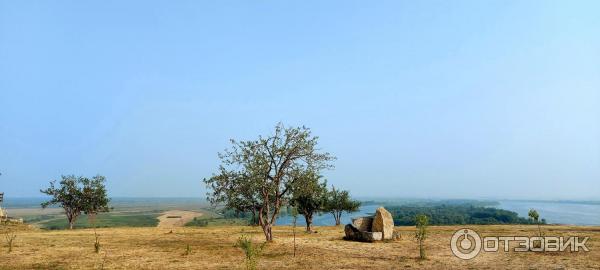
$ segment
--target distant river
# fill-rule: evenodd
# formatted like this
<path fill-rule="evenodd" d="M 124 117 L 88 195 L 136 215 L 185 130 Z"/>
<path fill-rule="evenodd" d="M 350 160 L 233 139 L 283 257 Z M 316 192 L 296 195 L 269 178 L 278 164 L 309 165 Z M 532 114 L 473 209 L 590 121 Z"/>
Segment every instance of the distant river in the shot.
<path fill-rule="evenodd" d="M 529 201 L 498 201 L 500 204 L 493 207 L 516 212 L 519 216 L 527 218 L 529 209 L 533 208 L 537 210 L 542 218 L 545 218 L 548 223 L 553 224 L 591 225 L 600 225 L 600 204 L 569 203 L 565 202 L 551 202 Z M 352 218 L 370 215 L 372 215 L 380 205 L 367 205 L 360 208 L 360 211 L 351 214 L 345 213 L 342 216 L 342 224 L 350 223 Z M 313 220 L 314 225 L 321 226 L 335 225 L 335 222 L 331 214 L 323 214 L 314 217 Z M 289 216 L 281 215 L 277 221 L 277 225 L 291 225 L 293 219 Z M 305 225 L 303 216 L 299 215 L 297 222 L 298 226 Z"/>
<path fill-rule="evenodd" d="M 375 214 L 376 209 L 381 205 L 365 205 L 360 208 L 358 212 L 350 213 L 342 213 L 341 224 L 346 224 L 351 223 L 351 219 L 353 218 L 371 215 Z M 335 225 L 335 221 L 332 214 L 327 213 L 325 214 L 317 215 L 313 217 L 313 224 L 317 226 L 331 226 Z M 292 216 L 282 215 L 277 220 L 276 225 L 292 225 Z M 305 221 L 303 215 L 298 215 L 297 224 L 299 226 L 305 226 Z"/>
<path fill-rule="evenodd" d="M 531 208 L 536 209 L 539 213 L 541 218 L 545 218 L 548 223 L 580 225 L 600 225 L 600 204 L 568 203 L 570 202 L 551 202 L 529 201 L 499 201 L 500 205 L 494 206 L 497 208 L 513 211 L 523 217 L 528 217 L 528 212 Z"/>

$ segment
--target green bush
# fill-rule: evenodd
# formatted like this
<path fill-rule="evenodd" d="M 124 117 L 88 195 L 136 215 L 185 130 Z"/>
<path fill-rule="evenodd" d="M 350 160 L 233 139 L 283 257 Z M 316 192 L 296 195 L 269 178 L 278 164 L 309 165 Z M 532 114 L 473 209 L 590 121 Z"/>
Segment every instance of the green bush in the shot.
<path fill-rule="evenodd" d="M 254 243 L 251 238 L 244 234 L 242 234 L 235 245 L 240 248 L 244 251 L 245 255 L 245 265 L 247 270 L 255 270 L 257 266 L 258 257 L 259 257 L 265 244 L 258 245 Z"/>

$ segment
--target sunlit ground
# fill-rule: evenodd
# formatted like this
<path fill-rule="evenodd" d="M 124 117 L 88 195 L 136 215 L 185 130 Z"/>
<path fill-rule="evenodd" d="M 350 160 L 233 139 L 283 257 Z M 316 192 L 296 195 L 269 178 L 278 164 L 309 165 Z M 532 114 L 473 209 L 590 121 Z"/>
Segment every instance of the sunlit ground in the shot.
<path fill-rule="evenodd" d="M 110 228 L 98 230 L 102 247 L 100 253 L 94 253 L 94 235 L 92 229 L 52 231 L 19 228 L 12 253 L 7 254 L 3 236 L 2 249 L 0 253 L 0 269 L 212 269 L 244 269 L 244 257 L 242 251 L 234 245 L 241 233 L 251 235 L 256 242 L 262 242 L 263 236 L 259 227 L 239 226 L 217 226 L 201 228 L 180 227 L 171 229 L 149 228 Z M 280 226 L 275 228 L 275 241 L 266 246 L 258 262 L 258 269 L 394 269 L 401 268 L 462 269 L 502 268 L 507 269 L 581 269 L 600 268 L 600 227 L 547 226 L 542 229 L 546 235 L 567 236 L 589 236 L 588 246 L 591 252 L 567 253 L 503 253 L 483 253 L 470 261 L 463 261 L 453 256 L 449 248 L 451 236 L 459 227 L 455 226 L 441 227 L 430 227 L 430 234 L 427 243 L 427 260 L 418 260 L 418 249 L 413 237 L 414 227 L 399 227 L 403 239 L 392 242 L 364 243 L 343 241 L 343 227 L 316 227 L 317 233 L 306 234 L 298 227 L 296 257 L 293 256 L 292 227 Z M 534 236 L 538 232 L 535 226 L 508 225 L 504 226 L 468 226 L 484 236 Z M 190 253 L 186 254 L 186 246 L 190 245 Z"/>

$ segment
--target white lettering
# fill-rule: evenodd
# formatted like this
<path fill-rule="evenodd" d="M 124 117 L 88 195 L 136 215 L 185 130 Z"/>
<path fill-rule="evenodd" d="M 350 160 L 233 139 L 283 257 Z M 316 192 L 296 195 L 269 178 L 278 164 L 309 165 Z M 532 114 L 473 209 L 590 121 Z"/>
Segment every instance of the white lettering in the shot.
<path fill-rule="evenodd" d="M 590 237 L 585 237 L 582 242 L 579 242 L 579 237 L 575 237 L 575 243 L 574 247 L 575 251 L 579 251 L 580 246 L 584 251 L 588 252 L 589 250 L 586 246 L 585 244 L 589 238 Z"/>
<path fill-rule="evenodd" d="M 564 239 L 563 237 L 560 237 L 560 250 L 561 252 L 566 250 L 568 246 L 569 248 L 570 246 L 571 251 L 574 251 L 574 238 L 570 237 L 565 244 Z"/>
<path fill-rule="evenodd" d="M 545 251 L 556 252 L 554 251 L 559 251 L 560 246 L 559 243 L 559 238 L 557 237 L 546 237 L 544 238 L 545 242 Z"/>
<path fill-rule="evenodd" d="M 534 252 L 540 252 L 544 251 L 544 245 L 543 247 L 544 241 L 545 240 L 541 237 L 532 237 L 529 239 L 530 245 L 530 250 Z"/>
<path fill-rule="evenodd" d="M 503 243 L 504 247 L 504 251 L 506 252 L 509 252 L 509 241 L 514 241 L 515 239 L 515 237 L 499 237 L 499 240 L 505 242 Z"/>
<path fill-rule="evenodd" d="M 524 252 L 529 251 L 529 238 L 527 237 L 515 237 L 515 241 L 519 242 L 519 246 L 513 250 L 516 252 Z"/>
<path fill-rule="evenodd" d="M 483 241 L 483 248 L 485 252 L 497 252 L 499 248 L 499 242 L 497 237 L 485 237 Z M 491 246 L 489 245 L 492 244 Z"/>

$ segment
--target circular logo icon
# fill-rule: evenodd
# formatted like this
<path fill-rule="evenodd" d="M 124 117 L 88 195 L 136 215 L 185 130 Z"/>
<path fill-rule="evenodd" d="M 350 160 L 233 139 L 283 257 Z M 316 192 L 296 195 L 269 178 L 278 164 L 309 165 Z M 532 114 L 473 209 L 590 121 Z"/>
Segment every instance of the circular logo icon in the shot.
<path fill-rule="evenodd" d="M 482 246 L 481 239 L 477 232 L 470 229 L 460 229 L 453 234 L 451 241 L 451 249 L 453 254 L 458 258 L 466 260 L 471 259 L 477 256 L 481 250 Z"/>

